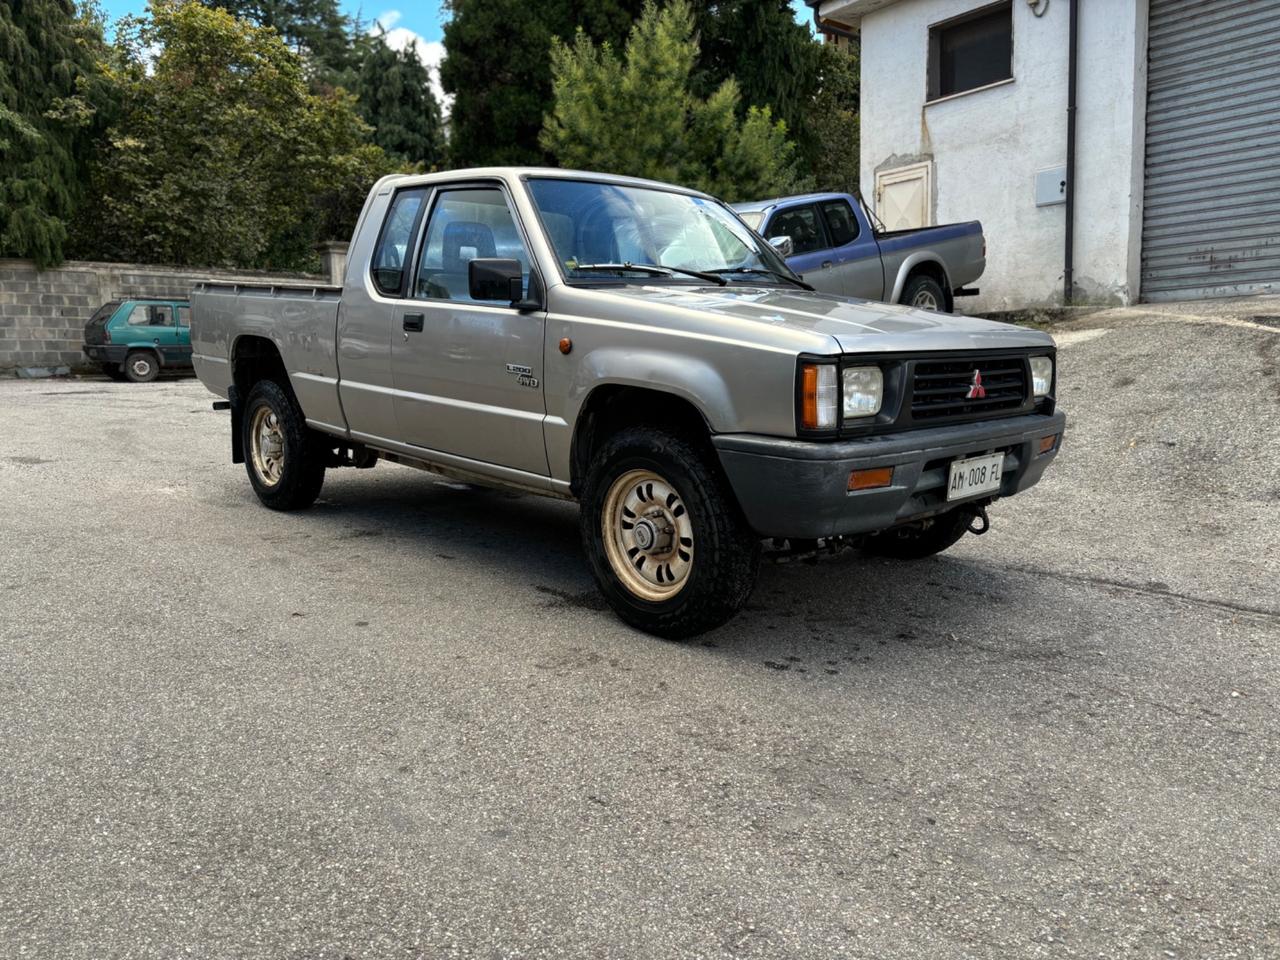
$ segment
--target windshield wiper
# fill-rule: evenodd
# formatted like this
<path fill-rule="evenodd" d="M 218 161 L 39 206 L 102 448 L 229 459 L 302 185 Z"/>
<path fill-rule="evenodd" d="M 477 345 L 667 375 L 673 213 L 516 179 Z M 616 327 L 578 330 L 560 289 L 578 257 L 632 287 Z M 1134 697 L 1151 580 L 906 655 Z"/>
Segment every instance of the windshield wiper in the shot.
<path fill-rule="evenodd" d="M 604 263 L 578 264 L 571 269 L 576 270 L 612 270 L 617 271 L 630 270 L 671 277 L 677 273 L 694 277 L 723 286 L 729 282 L 715 272 L 705 272 L 676 267 L 663 266 L 651 264 L 625 262 L 621 263 Z"/>
<path fill-rule="evenodd" d="M 814 291 L 814 287 L 797 277 L 767 268 L 761 267 L 737 267 L 721 269 L 712 272 L 720 275 L 729 274 L 762 274 L 772 276 L 789 282 L 805 290 Z"/>

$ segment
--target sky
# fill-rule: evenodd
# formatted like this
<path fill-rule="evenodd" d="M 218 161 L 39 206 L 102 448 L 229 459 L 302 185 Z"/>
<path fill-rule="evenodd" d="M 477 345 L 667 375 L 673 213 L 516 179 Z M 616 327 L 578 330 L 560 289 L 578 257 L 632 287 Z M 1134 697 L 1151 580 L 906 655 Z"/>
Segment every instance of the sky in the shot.
<path fill-rule="evenodd" d="M 419 55 L 431 70 L 436 96 L 447 106 L 447 100 L 439 86 L 437 67 L 444 54 L 442 43 L 443 26 L 446 16 L 439 0 L 414 3 L 397 3 L 393 0 L 339 0 L 344 12 L 375 29 L 374 24 L 379 24 L 386 30 L 389 44 L 399 50 L 416 39 Z M 102 5 L 111 23 L 127 14 L 142 14 L 146 8 L 146 0 L 104 0 Z M 798 21 L 807 25 L 812 23 L 812 10 L 801 0 L 791 0 Z"/>

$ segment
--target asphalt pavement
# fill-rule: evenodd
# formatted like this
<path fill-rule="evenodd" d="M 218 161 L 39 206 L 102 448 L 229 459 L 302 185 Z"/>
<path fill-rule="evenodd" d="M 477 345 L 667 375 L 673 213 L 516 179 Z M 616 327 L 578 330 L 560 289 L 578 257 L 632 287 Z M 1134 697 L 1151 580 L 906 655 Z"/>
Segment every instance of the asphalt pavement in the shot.
<path fill-rule="evenodd" d="M 196 380 L 0 382 L 0 955 L 8 957 L 145 958 L 1216 958 L 1280 956 L 1280 304 L 1106 311 L 1057 329 L 1068 432 L 1060 459 L 1039 487 L 992 509 L 993 529 L 932 560 L 900 564 L 857 555 L 766 567 L 750 606 L 726 628 L 684 645 L 634 633 L 602 607 L 580 553 L 573 505 L 466 486 L 393 465 L 332 473 L 314 510 L 289 516 L 261 509 L 228 453 L 228 420 Z"/>

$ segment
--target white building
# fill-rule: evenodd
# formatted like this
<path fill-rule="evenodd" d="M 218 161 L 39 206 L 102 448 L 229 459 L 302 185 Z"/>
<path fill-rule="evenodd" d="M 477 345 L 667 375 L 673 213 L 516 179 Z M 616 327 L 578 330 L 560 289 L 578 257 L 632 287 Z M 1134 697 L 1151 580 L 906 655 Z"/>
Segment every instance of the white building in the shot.
<path fill-rule="evenodd" d="M 987 236 L 988 258 L 977 301 L 961 301 L 966 310 L 999 310 L 1063 302 L 1068 258 L 1067 213 L 1072 208 L 1071 270 L 1073 301 L 1126 303 L 1280 291 L 1280 0 L 836 0 L 809 0 L 828 39 L 861 44 L 861 184 L 864 196 L 890 228 L 979 218 Z M 1074 185 L 1068 196 L 1068 114 L 1073 8 L 1076 30 Z"/>

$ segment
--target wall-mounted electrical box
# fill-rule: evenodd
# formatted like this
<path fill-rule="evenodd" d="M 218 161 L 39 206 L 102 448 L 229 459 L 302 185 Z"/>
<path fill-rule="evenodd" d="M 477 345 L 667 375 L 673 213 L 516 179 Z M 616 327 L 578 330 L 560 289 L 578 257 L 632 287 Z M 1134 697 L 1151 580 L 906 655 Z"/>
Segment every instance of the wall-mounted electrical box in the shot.
<path fill-rule="evenodd" d="M 1036 171 L 1034 182 L 1035 202 L 1036 206 L 1045 206 L 1064 203 L 1066 190 L 1066 170 L 1065 165 Z"/>

